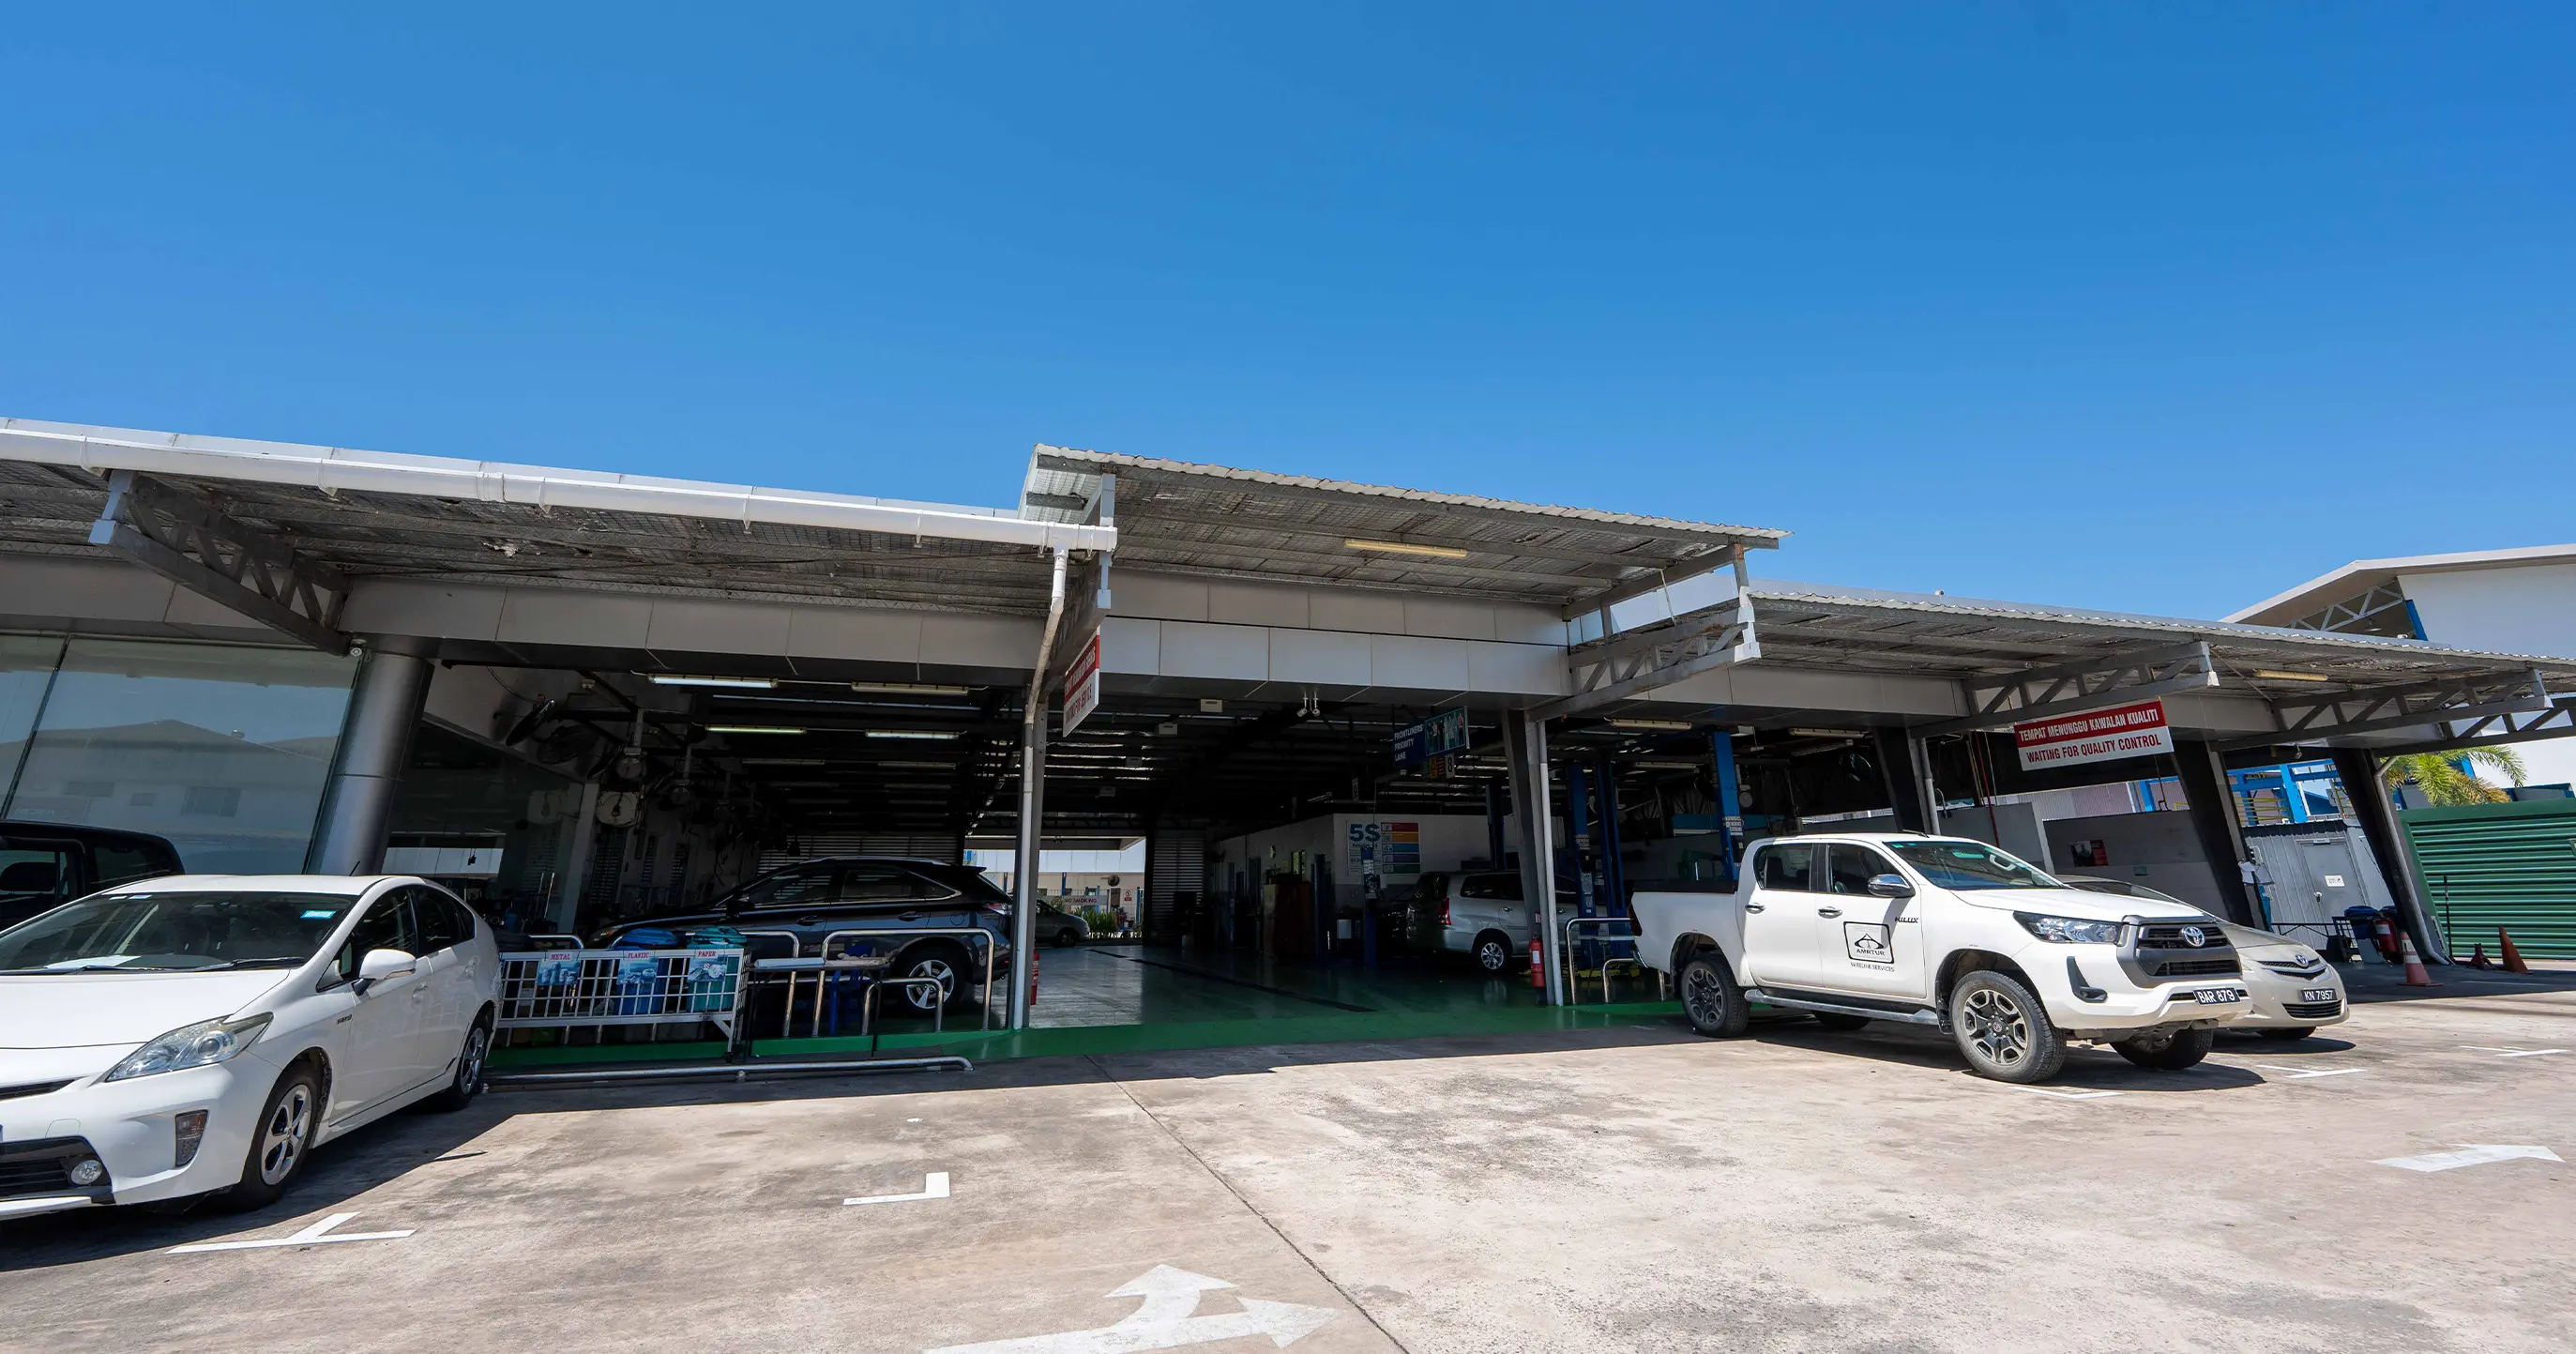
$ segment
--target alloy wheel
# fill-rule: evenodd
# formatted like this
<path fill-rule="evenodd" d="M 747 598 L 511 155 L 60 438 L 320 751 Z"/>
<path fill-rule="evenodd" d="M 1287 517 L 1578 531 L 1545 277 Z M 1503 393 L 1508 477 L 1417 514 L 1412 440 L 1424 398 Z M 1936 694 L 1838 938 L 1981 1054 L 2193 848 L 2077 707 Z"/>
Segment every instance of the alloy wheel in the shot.
<path fill-rule="evenodd" d="M 1963 1004 L 1963 1014 L 1970 1041 L 1980 1053 L 1997 1065 L 2008 1067 L 2019 1063 L 2031 1050 L 2031 1038 L 2028 1019 L 2017 1003 L 2004 992 L 1988 987 L 1972 991 Z"/>
<path fill-rule="evenodd" d="M 292 1174 L 303 1154 L 310 1132 L 312 1097 L 311 1089 L 300 1082 L 290 1088 L 270 1113 L 263 1130 L 259 1161 L 260 1176 L 263 1183 L 272 1186 L 280 1184 Z"/>
<path fill-rule="evenodd" d="M 469 1032 L 460 1060 L 457 1083 L 469 1097 L 479 1089 L 483 1065 L 488 1051 L 489 1031 L 482 1024 L 477 1024 Z"/>
<path fill-rule="evenodd" d="M 1683 997 L 1689 1012 L 1695 1021 L 1705 1025 L 1715 1025 L 1723 1018 L 1725 1004 L 1724 995 L 1715 977 L 1703 969 L 1694 968 L 1686 974 Z"/>
<path fill-rule="evenodd" d="M 920 987 L 906 987 L 903 999 L 917 1010 L 926 1012 L 944 1003 L 955 988 L 955 972 L 945 960 L 933 957 L 924 959 L 913 965 L 908 977 L 937 979 L 938 987 L 935 995 L 927 995 Z"/>
<path fill-rule="evenodd" d="M 1503 945 L 1498 942 L 1488 941 L 1478 948 L 1478 962 L 1483 969 L 1490 973 L 1501 973 L 1508 965 L 1509 961 L 1508 953 Z"/>

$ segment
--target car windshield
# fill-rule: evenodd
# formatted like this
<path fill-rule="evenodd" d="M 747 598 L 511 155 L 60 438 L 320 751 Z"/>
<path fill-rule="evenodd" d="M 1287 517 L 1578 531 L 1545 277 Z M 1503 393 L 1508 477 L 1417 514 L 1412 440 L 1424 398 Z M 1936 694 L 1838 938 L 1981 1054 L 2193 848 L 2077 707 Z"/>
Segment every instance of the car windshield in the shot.
<path fill-rule="evenodd" d="M 1937 887 L 1955 891 L 2011 889 L 2050 889 L 2066 887 L 2057 880 L 1998 848 L 1972 841 L 1925 840 L 1887 842 L 1883 844 Z"/>
<path fill-rule="evenodd" d="M 312 957 L 358 899 L 351 895 L 281 892 L 173 891 L 95 894 L 0 932 L 0 972 L 181 971 L 227 968 L 294 967 Z"/>

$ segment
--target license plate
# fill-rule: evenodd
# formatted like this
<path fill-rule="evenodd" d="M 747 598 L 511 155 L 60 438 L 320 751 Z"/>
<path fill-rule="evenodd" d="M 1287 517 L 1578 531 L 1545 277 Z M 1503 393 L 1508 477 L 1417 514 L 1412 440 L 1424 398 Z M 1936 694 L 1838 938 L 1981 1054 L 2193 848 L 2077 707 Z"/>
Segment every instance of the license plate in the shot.
<path fill-rule="evenodd" d="M 2241 999 L 2242 995 L 2237 989 L 2229 988 L 2196 989 L 2193 994 L 2197 1003 L 2206 1005 L 2211 1004 L 2228 1004 Z"/>
<path fill-rule="evenodd" d="M 2300 999 L 2304 1003 L 2317 1003 L 2334 1002 L 2339 1000 L 2338 993 L 2333 989 L 2307 989 L 2302 991 Z"/>

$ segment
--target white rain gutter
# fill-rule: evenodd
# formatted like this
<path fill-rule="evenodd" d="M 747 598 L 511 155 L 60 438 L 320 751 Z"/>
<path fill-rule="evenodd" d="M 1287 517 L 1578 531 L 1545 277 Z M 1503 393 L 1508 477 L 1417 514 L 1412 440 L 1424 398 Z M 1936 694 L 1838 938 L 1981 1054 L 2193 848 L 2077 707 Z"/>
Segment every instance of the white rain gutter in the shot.
<path fill-rule="evenodd" d="M 445 499 L 669 515 L 723 521 L 816 527 L 1061 550 L 1114 551 L 1115 527 L 1041 521 L 966 508 L 894 503 L 846 496 L 303 445 L 0 419 L 0 460 L 73 467 L 97 473 L 120 469 L 158 475 Z"/>
<path fill-rule="evenodd" d="M 1019 815 L 1014 871 L 1010 1005 L 1012 1030 L 1029 1027 L 1029 998 L 1036 975 L 1035 920 L 1040 855 L 1042 850 L 1043 784 L 1046 758 L 1047 682 L 1052 652 L 1065 608 L 1068 559 L 1060 549 L 1054 555 L 1050 600 L 1024 704 Z"/>

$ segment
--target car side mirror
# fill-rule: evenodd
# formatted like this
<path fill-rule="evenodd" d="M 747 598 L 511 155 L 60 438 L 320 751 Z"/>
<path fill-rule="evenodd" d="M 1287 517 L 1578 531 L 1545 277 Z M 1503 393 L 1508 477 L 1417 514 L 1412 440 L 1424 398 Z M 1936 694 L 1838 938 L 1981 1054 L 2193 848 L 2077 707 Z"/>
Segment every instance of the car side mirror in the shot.
<path fill-rule="evenodd" d="M 1866 888 L 1871 896 L 1887 899 L 1902 899 L 1914 897 L 1916 890 L 1903 876 L 1891 872 L 1876 875 L 1870 878 Z"/>
<path fill-rule="evenodd" d="M 368 951 L 362 958 L 356 980 L 356 990 L 361 994 L 383 980 L 414 973 L 417 966 L 415 955 L 399 950 L 386 948 Z"/>

